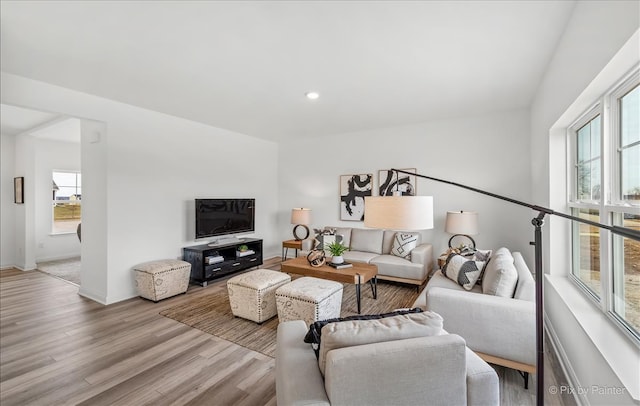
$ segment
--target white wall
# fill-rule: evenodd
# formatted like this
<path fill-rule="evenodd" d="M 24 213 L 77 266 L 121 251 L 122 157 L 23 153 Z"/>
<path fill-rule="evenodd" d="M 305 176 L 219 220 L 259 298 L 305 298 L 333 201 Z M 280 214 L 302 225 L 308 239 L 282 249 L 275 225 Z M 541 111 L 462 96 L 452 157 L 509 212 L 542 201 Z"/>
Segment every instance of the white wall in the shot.
<path fill-rule="evenodd" d="M 15 140 L 15 171 L 14 176 L 19 177 L 24 177 L 23 189 L 24 197 L 24 203 L 14 206 L 15 222 L 15 249 L 16 267 L 23 270 L 31 270 L 36 268 L 35 255 L 35 249 L 36 245 L 35 240 L 35 181 L 35 163 L 36 151 L 34 138 L 25 134 L 18 134 Z"/>
<path fill-rule="evenodd" d="M 640 26 L 640 3 L 616 1 L 577 2 L 574 12 L 539 88 L 531 109 L 532 190 L 534 196 L 538 196 L 543 204 L 559 211 L 567 212 L 565 185 L 566 174 L 564 133 L 569 122 L 558 121 L 575 101 L 587 93 L 592 82 Z M 601 311 L 595 303 L 587 299 L 567 278 L 569 263 L 568 221 L 552 216 L 545 227 L 545 310 L 547 327 L 559 348 L 562 362 L 576 391 L 580 391 L 579 402 L 595 404 L 627 404 L 640 402 L 640 354 L 636 346 Z M 601 393 L 592 387 L 624 388 L 621 394 Z M 638 46 L 634 45 L 628 51 L 638 59 Z M 582 103 L 593 103 L 593 99 Z"/>
<path fill-rule="evenodd" d="M 106 256 L 103 266 L 107 277 L 105 283 L 99 282 L 86 291 L 84 279 L 81 292 L 103 303 L 112 303 L 136 296 L 131 267 L 140 262 L 156 259 L 181 257 L 181 247 L 195 244 L 193 226 L 193 199 L 197 197 L 256 197 L 256 236 L 265 239 L 265 257 L 279 255 L 281 239 L 277 232 L 276 216 L 278 211 L 277 178 L 278 149 L 274 143 L 182 119 L 2 72 L 2 103 L 18 105 L 104 122 L 104 131 L 89 129 L 83 123 L 82 156 L 83 181 L 101 187 L 103 191 L 83 189 L 83 278 L 87 257 Z M 85 230 L 89 223 L 104 230 L 100 234 L 107 237 L 90 250 L 85 248 L 100 239 L 95 229 Z M 26 222 L 22 218 L 18 223 L 18 229 Z"/>
<path fill-rule="evenodd" d="M 80 245 L 76 233 L 51 235 L 53 213 L 51 204 L 52 192 L 52 172 L 57 170 L 68 171 L 81 171 L 80 160 L 80 144 L 40 139 L 34 139 L 35 147 L 35 193 L 35 239 L 36 243 L 35 258 L 37 262 L 80 256 Z"/>
<path fill-rule="evenodd" d="M 12 267 L 16 265 L 16 258 L 15 253 L 16 247 L 15 240 L 15 209 L 13 184 L 15 159 L 15 136 L 2 134 L 0 137 L 0 217 L 2 220 L 0 223 L 0 269 Z"/>
<path fill-rule="evenodd" d="M 479 117 L 469 117 L 430 122 L 419 125 L 384 129 L 283 143 L 280 152 L 279 182 L 280 186 L 280 210 L 279 215 L 280 233 L 285 237 L 291 236 L 290 211 L 293 207 L 308 207 L 312 209 L 313 226 L 317 228 L 327 225 L 342 225 L 356 227 L 364 227 L 362 222 L 339 222 L 339 176 L 345 174 L 374 173 L 374 190 L 378 184 L 378 170 L 393 168 L 416 168 L 419 173 L 471 186 L 525 201 L 530 201 L 529 122 L 528 111 L 520 110 Z M 533 213 L 528 209 L 452 186 L 418 178 L 417 195 L 430 195 L 434 197 L 434 229 L 424 232 L 424 238 L 432 243 L 436 254 L 445 251 L 450 235 L 444 233 L 445 212 L 453 210 L 479 211 L 480 234 L 474 237 L 478 247 L 498 249 L 502 245 L 523 253 L 532 267 L 533 252 L 528 244 L 534 233 L 530 224 Z"/>

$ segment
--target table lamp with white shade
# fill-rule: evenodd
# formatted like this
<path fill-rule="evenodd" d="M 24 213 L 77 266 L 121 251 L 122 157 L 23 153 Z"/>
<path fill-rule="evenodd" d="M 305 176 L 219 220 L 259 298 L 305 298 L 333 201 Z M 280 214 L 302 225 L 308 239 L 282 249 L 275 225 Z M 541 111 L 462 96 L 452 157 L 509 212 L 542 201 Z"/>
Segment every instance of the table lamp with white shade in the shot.
<path fill-rule="evenodd" d="M 309 229 L 308 227 L 311 223 L 311 209 L 307 208 L 293 208 L 291 212 L 291 224 L 294 224 L 293 233 L 295 240 L 299 241 L 305 239 L 309 237 Z M 301 226 L 305 231 L 305 236 L 298 236 L 298 230 Z"/>
<path fill-rule="evenodd" d="M 478 212 L 462 211 L 449 211 L 446 216 L 445 229 L 446 233 L 453 234 L 448 243 L 448 247 L 452 249 L 452 242 L 455 238 L 460 236 L 468 238 L 471 242 L 471 248 L 475 250 L 476 246 L 474 239 L 470 236 L 478 234 Z"/>

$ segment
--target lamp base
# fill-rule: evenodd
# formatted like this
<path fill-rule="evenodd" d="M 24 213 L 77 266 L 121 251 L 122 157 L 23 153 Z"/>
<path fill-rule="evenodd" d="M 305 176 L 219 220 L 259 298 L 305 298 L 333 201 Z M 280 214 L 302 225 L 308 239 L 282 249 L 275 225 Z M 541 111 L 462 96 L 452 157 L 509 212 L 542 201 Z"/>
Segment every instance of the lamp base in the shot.
<path fill-rule="evenodd" d="M 476 244 L 472 237 L 471 237 L 468 235 L 459 234 L 455 234 L 449 239 L 448 246 L 449 248 L 453 248 L 452 246 L 452 242 L 455 237 L 464 237 L 468 238 L 471 242 L 470 248 L 471 247 L 475 252 L 476 246 Z"/>
<path fill-rule="evenodd" d="M 293 229 L 293 233 L 295 240 L 296 240 L 298 241 L 303 240 L 309 237 L 310 232 L 309 228 L 305 225 L 296 225 Z M 305 235 L 302 237 L 298 236 L 298 228 L 300 227 L 304 228 L 305 232 Z"/>

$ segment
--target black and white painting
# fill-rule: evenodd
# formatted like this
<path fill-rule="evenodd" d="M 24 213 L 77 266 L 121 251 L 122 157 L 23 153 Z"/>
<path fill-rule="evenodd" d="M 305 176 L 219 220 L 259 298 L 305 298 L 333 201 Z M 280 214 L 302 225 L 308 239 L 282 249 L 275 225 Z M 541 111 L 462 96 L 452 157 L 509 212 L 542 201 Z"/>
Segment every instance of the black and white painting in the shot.
<path fill-rule="evenodd" d="M 392 196 L 394 191 L 399 190 L 403 196 L 416 196 L 416 177 L 411 175 L 396 172 L 388 170 L 379 170 L 379 196 Z M 415 168 L 410 169 L 401 169 L 401 170 L 413 173 L 417 173 Z"/>
<path fill-rule="evenodd" d="M 354 175 L 340 175 L 340 220 L 351 221 L 364 221 L 364 200 L 365 196 L 371 196 L 373 187 L 373 174 L 358 174 Z"/>

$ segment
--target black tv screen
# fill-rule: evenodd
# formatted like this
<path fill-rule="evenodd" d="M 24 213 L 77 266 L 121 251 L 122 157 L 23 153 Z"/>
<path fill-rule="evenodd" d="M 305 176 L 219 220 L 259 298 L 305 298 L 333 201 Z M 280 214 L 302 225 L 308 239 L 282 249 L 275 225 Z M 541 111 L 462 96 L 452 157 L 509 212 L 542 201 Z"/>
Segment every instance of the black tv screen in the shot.
<path fill-rule="evenodd" d="M 250 232 L 254 232 L 255 199 L 241 199 L 234 198 L 230 199 L 195 199 L 195 210 L 196 224 L 195 226 L 196 238 L 204 238 L 212 236 Z"/>

